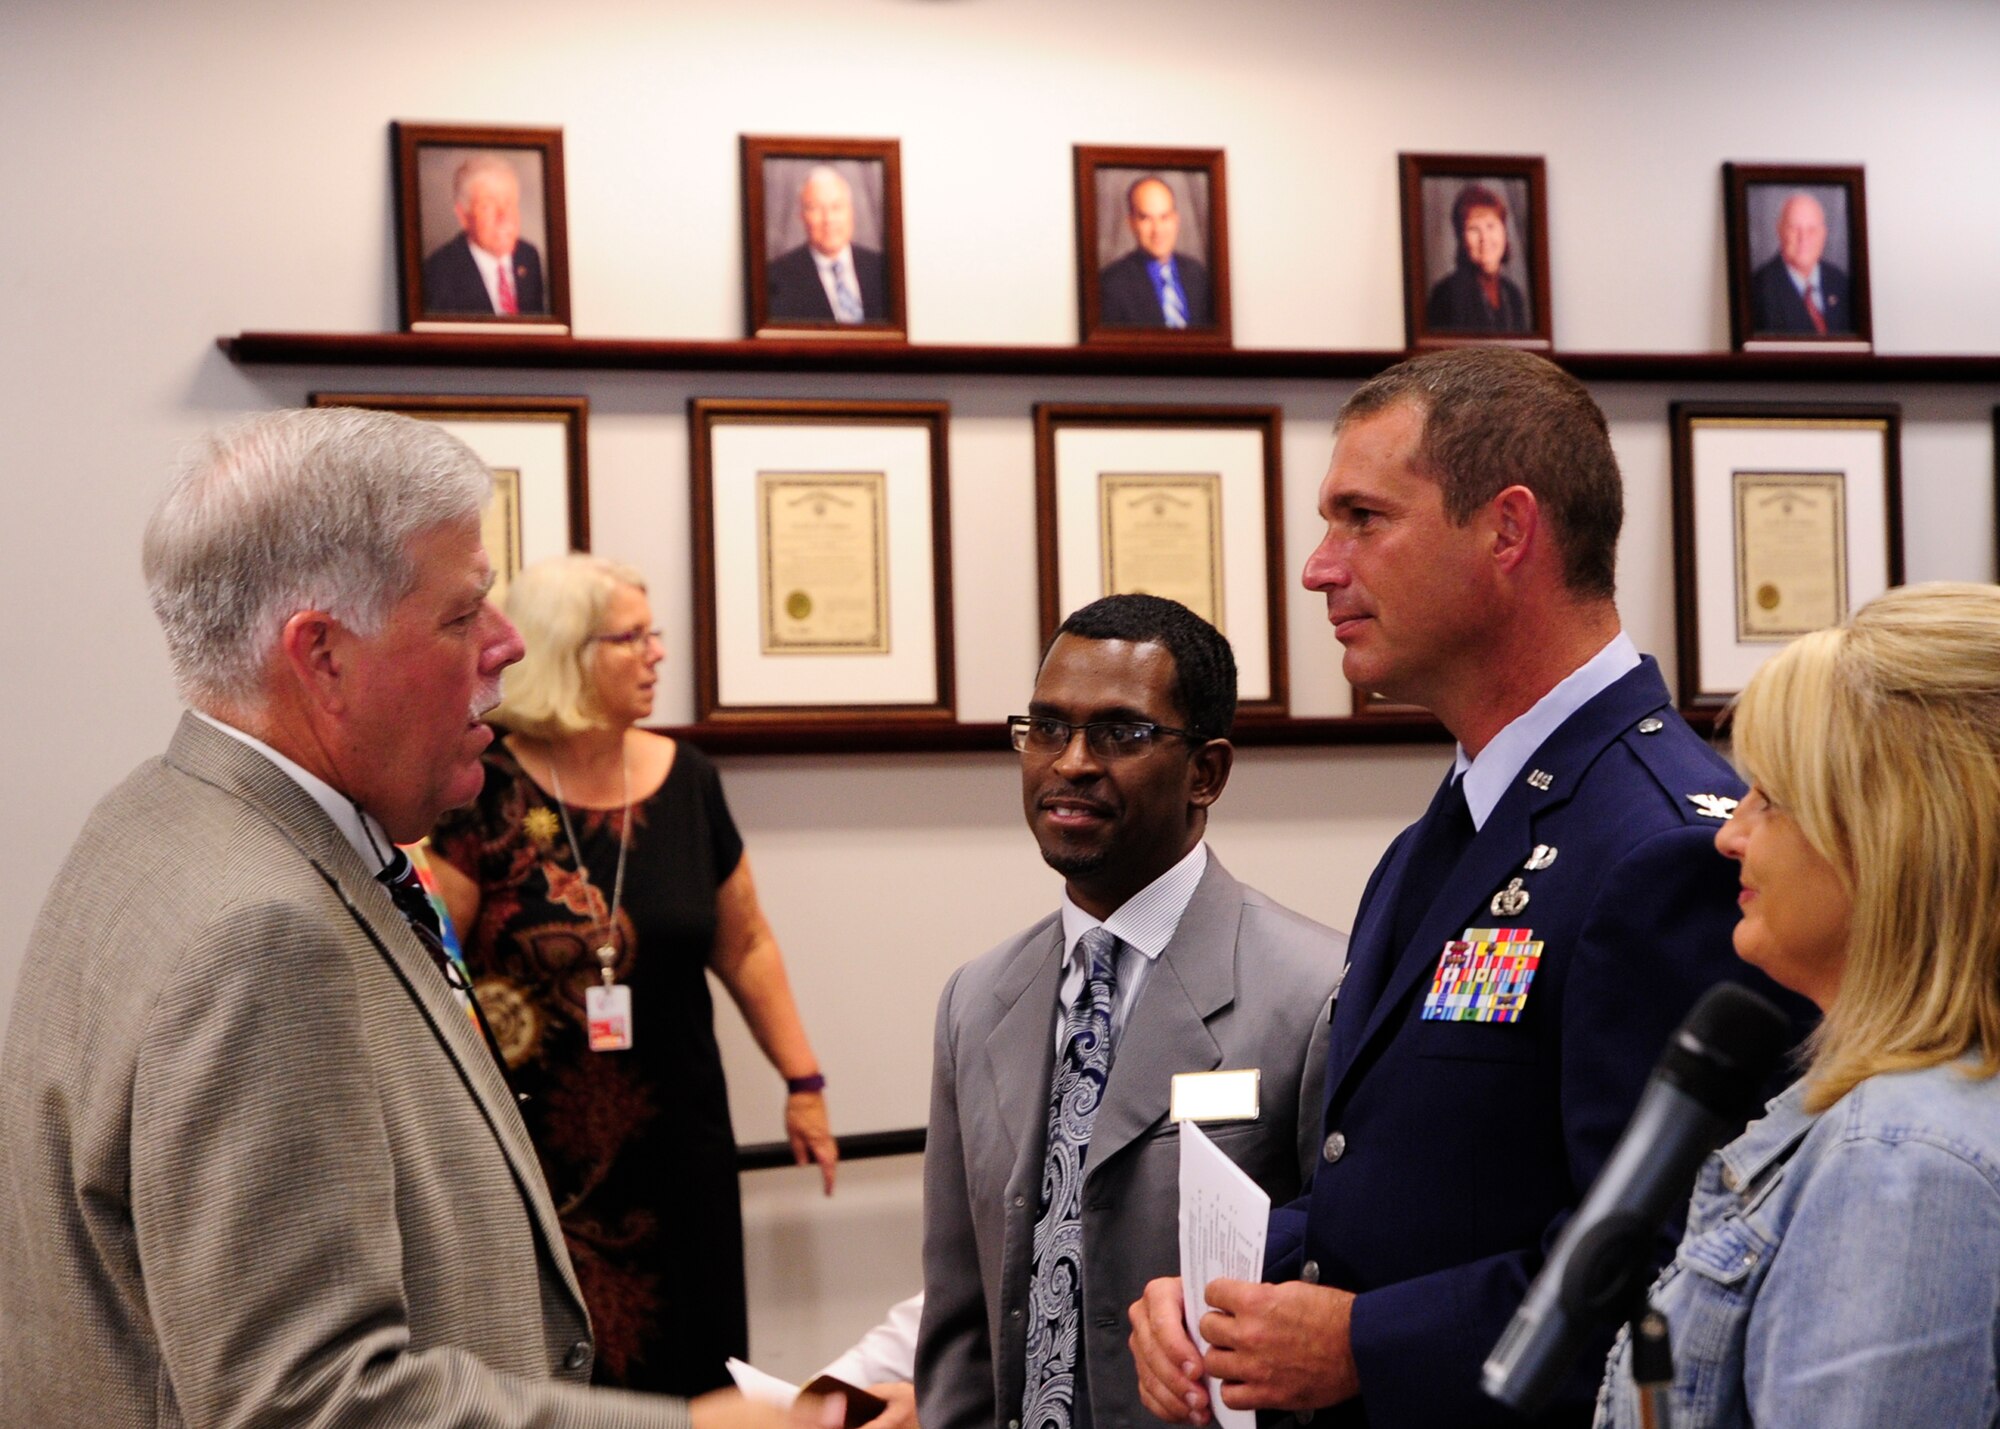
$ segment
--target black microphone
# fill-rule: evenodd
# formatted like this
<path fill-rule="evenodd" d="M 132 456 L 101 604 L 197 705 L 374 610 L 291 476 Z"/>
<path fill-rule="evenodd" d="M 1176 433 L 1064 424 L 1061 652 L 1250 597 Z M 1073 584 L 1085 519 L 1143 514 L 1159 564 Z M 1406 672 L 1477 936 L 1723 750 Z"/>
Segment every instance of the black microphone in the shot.
<path fill-rule="evenodd" d="M 1658 1062 L 1626 1130 L 1482 1368 L 1482 1386 L 1487 1395 L 1530 1416 L 1542 1411 L 1593 1334 L 1641 1309 L 1652 1269 L 1654 1244 L 1663 1224 L 1685 1204 L 1703 1159 L 1759 1110 L 1764 1086 L 1793 1041 L 1792 1024 L 1773 1004 L 1735 983 L 1714 986 L 1687 1015 Z"/>

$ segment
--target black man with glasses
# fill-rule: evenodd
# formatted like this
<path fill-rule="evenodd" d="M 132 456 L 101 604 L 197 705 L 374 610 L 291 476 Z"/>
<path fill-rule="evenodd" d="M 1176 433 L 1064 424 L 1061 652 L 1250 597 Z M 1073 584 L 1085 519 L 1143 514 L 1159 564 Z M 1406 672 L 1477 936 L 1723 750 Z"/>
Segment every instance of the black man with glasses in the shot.
<path fill-rule="evenodd" d="M 1046 650 L 1027 713 L 1008 722 L 1021 762 L 1025 815 L 1045 861 L 1065 879 L 1058 911 L 956 971 L 939 1003 L 925 1178 L 925 1302 L 917 1353 L 918 1418 L 927 1429 L 1144 1429 L 1153 1422 L 1141 1406 L 1126 1337 L 1125 1308 L 1148 1281 L 1177 1267 L 1179 1135 L 1168 1111 L 1176 1077 L 1202 1077 L 1219 1114 L 1202 1129 L 1277 1201 L 1296 1194 L 1315 1163 L 1328 1005 L 1345 956 L 1345 938 L 1237 883 L 1204 843 L 1207 815 L 1230 776 L 1237 675 L 1226 638 L 1183 606 L 1157 597 L 1119 594 L 1088 605 L 1065 620 Z"/>

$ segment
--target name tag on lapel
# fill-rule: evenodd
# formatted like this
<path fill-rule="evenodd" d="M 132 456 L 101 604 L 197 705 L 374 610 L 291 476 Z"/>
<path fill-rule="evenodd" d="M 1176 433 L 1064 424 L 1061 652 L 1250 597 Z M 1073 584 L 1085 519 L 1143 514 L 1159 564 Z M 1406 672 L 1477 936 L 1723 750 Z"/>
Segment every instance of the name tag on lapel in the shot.
<path fill-rule="evenodd" d="M 1169 1120 L 1176 1122 L 1187 1121 L 1204 1122 L 1254 1120 L 1260 1116 L 1260 1068 L 1174 1074 L 1171 1080 Z"/>

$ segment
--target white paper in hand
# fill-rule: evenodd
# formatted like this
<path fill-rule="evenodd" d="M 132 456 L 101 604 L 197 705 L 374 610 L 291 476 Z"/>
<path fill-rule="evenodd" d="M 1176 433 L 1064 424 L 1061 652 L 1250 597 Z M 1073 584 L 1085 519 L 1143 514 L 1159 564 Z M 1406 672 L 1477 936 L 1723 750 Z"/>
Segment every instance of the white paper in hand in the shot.
<path fill-rule="evenodd" d="M 726 1366 L 737 1387 L 747 1399 L 788 1410 L 799 1397 L 800 1387 L 754 1367 L 732 1356 L 726 1360 Z"/>
<path fill-rule="evenodd" d="M 1209 1308 L 1204 1297 L 1209 1281 L 1221 1277 L 1251 1281 L 1261 1280 L 1271 1199 L 1215 1145 L 1194 1121 L 1181 1122 L 1179 1239 L 1185 1313 L 1188 1331 L 1204 1357 L 1210 1347 L 1197 1328 L 1201 1317 Z M 1225 1429 L 1255 1429 L 1255 1411 L 1228 1408 L 1221 1402 L 1220 1380 L 1211 1375 L 1206 1382 L 1215 1422 Z"/>

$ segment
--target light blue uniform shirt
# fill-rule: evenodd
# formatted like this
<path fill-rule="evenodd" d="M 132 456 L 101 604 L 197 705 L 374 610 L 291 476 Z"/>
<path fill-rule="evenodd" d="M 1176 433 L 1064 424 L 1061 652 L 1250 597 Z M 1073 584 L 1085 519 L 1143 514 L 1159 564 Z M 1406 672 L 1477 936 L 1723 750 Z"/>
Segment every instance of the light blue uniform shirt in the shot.
<path fill-rule="evenodd" d="M 1454 778 L 1461 778 L 1468 807 L 1475 829 L 1481 829 L 1495 806 L 1538 748 L 1577 711 L 1640 664 L 1641 658 L 1631 638 L 1621 631 L 1589 660 L 1561 680 L 1536 703 L 1504 727 L 1482 749 L 1477 758 L 1468 758 L 1462 745 L 1455 751 Z"/>

